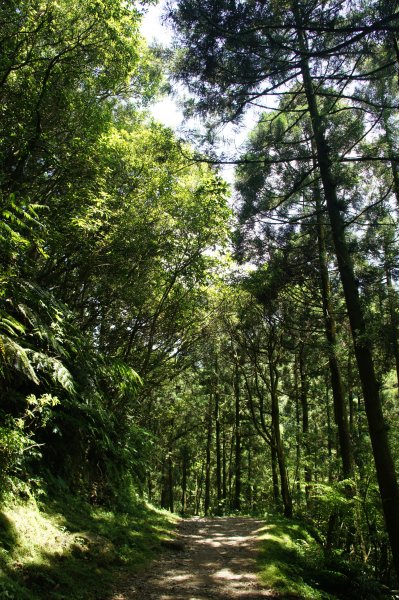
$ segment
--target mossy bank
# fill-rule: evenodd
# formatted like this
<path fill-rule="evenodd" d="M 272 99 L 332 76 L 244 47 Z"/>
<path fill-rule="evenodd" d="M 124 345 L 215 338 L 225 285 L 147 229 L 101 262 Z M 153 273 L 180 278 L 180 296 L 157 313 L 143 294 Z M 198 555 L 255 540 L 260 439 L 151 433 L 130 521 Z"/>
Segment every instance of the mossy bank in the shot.
<path fill-rule="evenodd" d="M 259 549 L 258 566 L 260 578 L 264 584 L 273 589 L 277 596 L 283 598 L 294 598 L 305 600 L 392 600 L 399 596 L 374 579 L 371 568 L 342 553 L 326 552 L 317 534 L 312 533 L 312 528 L 299 520 L 285 518 L 271 514 L 265 517 L 265 526 L 259 532 Z"/>
<path fill-rule="evenodd" d="M 31 499 L 23 501 L 10 501 L 2 506 L 0 513 L 0 599 L 25 600 L 48 599 L 61 600 L 106 598 L 126 571 L 132 572 L 148 564 L 159 549 L 161 540 L 167 538 L 176 520 L 171 514 L 154 508 L 139 501 L 131 504 L 125 512 L 117 512 L 92 506 L 69 495 L 43 503 Z"/>

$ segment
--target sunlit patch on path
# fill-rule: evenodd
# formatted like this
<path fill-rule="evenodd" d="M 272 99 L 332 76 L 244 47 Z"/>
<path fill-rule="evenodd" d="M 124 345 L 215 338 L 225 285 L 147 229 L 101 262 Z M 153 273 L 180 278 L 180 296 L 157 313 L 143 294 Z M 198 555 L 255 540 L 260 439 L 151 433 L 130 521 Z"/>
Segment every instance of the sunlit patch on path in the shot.
<path fill-rule="evenodd" d="M 154 563 L 149 571 L 126 582 L 123 590 L 112 596 L 112 600 L 205 600 L 225 600 L 239 598 L 246 600 L 260 600 L 264 598 L 273 598 L 273 593 L 260 585 L 255 573 L 256 545 L 256 535 L 264 525 L 261 521 L 252 518 L 230 517 L 221 518 L 194 518 L 183 521 L 180 526 L 179 536 L 184 545 L 184 549 L 166 549 L 161 557 Z"/>

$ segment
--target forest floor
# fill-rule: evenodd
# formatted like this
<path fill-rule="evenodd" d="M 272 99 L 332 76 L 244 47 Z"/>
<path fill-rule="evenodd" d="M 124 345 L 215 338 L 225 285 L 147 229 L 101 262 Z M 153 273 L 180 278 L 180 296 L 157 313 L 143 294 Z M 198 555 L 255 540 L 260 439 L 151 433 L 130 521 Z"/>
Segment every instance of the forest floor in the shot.
<path fill-rule="evenodd" d="M 165 544 L 164 551 L 148 570 L 133 576 L 120 583 L 119 590 L 112 595 L 112 600 L 132 600 L 138 598 L 142 600 L 224 600 L 239 598 L 246 600 L 260 600 L 264 598 L 277 598 L 270 589 L 261 586 L 256 574 L 257 540 L 260 531 L 265 523 L 255 518 L 243 517 L 223 517 L 221 518 L 193 518 L 182 520 L 179 526 L 176 540 Z"/>
<path fill-rule="evenodd" d="M 364 566 L 333 555 L 327 555 L 309 527 L 298 519 L 287 519 L 272 513 L 264 514 L 263 519 L 245 517 L 197 518 L 183 519 L 140 502 L 130 504 L 128 512 L 114 512 L 65 495 L 60 499 L 38 504 L 33 500 L 6 503 L 0 509 L 0 599 L 15 600 L 228 600 L 294 599 L 307 600 L 392 600 L 399 595 L 382 586 L 365 572 Z"/>

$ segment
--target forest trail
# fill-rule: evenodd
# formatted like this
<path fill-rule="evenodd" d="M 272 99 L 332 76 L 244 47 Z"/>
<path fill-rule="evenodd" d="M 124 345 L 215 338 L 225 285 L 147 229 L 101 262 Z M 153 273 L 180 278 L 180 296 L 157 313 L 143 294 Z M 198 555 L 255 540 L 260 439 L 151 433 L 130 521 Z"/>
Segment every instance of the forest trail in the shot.
<path fill-rule="evenodd" d="M 166 547 L 160 558 L 145 572 L 125 582 L 124 587 L 112 596 L 112 600 L 132 600 L 140 598 L 142 600 L 227 600 L 237 598 L 245 600 L 258 600 L 275 597 L 272 591 L 262 587 L 258 581 L 256 574 L 256 533 L 265 525 L 262 521 L 252 518 L 230 517 L 220 518 L 193 518 L 183 520 L 179 526 L 179 545 Z"/>

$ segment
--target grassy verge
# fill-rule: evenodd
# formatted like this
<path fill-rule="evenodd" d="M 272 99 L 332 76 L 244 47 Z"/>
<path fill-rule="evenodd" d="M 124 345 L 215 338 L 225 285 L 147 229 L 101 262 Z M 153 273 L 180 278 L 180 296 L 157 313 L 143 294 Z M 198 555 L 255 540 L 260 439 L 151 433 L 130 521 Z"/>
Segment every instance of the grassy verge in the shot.
<path fill-rule="evenodd" d="M 294 598 L 306 600 L 386 600 L 393 597 L 375 581 L 364 573 L 359 565 L 333 557 L 326 557 L 321 547 L 302 523 L 274 516 L 268 516 L 266 526 L 260 531 L 261 549 L 259 557 L 259 567 L 261 579 L 265 585 L 272 588 L 281 598 Z"/>
<path fill-rule="evenodd" d="M 60 500 L 49 502 L 39 506 L 33 499 L 23 503 L 14 503 L 3 506 L 0 510 L 0 600 L 36 600 L 43 599 L 60 600 L 83 599 L 87 600 L 105 598 L 119 577 L 123 577 L 124 572 L 138 569 L 148 563 L 158 551 L 161 540 L 167 538 L 176 520 L 169 514 L 138 502 L 129 508 L 128 512 L 112 512 L 86 504 L 71 497 L 65 497 Z"/>

